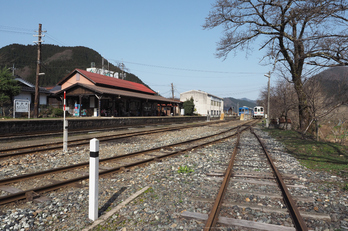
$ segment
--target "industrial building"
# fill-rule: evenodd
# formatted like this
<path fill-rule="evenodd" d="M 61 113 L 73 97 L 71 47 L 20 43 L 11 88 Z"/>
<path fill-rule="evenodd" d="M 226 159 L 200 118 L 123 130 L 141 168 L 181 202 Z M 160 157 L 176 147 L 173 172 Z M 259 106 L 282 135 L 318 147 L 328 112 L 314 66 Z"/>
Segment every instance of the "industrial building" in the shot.
<path fill-rule="evenodd" d="M 180 94 L 180 101 L 185 102 L 183 101 L 190 100 L 192 96 L 193 100 L 194 98 L 195 112 L 195 113 L 202 116 L 206 116 L 209 115 L 213 117 L 215 116 L 219 116 L 222 114 L 223 110 L 223 98 L 218 97 L 203 91 L 199 90 L 191 90 Z"/>

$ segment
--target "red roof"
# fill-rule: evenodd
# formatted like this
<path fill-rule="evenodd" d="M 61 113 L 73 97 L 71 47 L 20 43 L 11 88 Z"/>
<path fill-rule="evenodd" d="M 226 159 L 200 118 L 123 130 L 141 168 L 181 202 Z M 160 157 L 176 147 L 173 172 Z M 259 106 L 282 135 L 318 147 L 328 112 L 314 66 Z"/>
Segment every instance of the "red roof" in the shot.
<path fill-rule="evenodd" d="M 69 76 L 70 76 L 76 71 L 78 72 L 88 79 L 96 85 L 105 85 L 115 87 L 132 90 L 143 92 L 147 93 L 156 94 L 156 93 L 144 85 L 142 84 L 129 81 L 115 78 L 98 74 L 96 73 L 89 72 L 85 70 L 79 69 L 75 69 L 74 71 L 61 81 L 57 84 L 61 84 L 67 80 Z"/>

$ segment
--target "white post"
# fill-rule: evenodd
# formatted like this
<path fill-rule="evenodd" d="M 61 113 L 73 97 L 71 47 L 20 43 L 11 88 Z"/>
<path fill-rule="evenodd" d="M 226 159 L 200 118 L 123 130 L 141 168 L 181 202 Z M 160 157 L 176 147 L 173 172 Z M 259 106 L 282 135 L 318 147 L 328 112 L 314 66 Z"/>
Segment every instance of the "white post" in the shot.
<path fill-rule="evenodd" d="M 94 138 L 95 139 L 90 140 L 90 160 L 89 181 L 89 219 L 93 220 L 93 221 L 97 219 L 98 217 L 98 188 L 99 166 L 99 140 Z"/>
<path fill-rule="evenodd" d="M 68 121 L 66 119 L 66 91 L 64 91 L 64 110 L 63 115 L 64 113 L 63 128 L 63 152 L 67 152 L 68 151 L 67 147 L 68 137 Z"/>
<path fill-rule="evenodd" d="M 16 100 L 14 100 L 13 107 L 13 118 L 15 118 L 16 106 Z"/>
<path fill-rule="evenodd" d="M 68 141 L 67 143 L 68 139 L 68 122 L 64 117 L 63 126 L 64 126 L 63 133 L 63 152 L 67 152 L 68 150 L 68 143 L 67 145 Z M 65 115 L 65 112 L 64 113 Z"/>

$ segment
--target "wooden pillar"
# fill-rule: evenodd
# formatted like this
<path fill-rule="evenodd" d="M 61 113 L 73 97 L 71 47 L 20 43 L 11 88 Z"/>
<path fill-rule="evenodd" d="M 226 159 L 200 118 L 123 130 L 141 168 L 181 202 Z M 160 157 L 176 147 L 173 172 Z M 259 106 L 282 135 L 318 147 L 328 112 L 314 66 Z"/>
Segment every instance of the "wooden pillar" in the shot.
<path fill-rule="evenodd" d="M 115 102 L 116 100 L 114 96 L 112 98 L 112 109 L 111 116 L 114 116 L 115 112 Z"/>

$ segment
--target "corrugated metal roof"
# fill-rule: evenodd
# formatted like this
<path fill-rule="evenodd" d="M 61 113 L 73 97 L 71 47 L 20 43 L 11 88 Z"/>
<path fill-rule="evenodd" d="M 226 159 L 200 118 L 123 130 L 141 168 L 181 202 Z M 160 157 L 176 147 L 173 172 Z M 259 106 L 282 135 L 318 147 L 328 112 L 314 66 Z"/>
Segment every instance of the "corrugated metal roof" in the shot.
<path fill-rule="evenodd" d="M 77 87 L 81 86 L 80 87 L 88 89 L 99 94 L 116 95 L 123 97 L 122 96 L 130 97 L 139 98 L 157 101 L 159 102 L 174 103 L 181 103 L 174 100 L 174 101 L 170 99 L 157 95 L 153 95 L 141 93 L 118 89 L 105 87 L 100 86 L 77 83 L 65 89 L 59 91 L 55 93 L 55 95 L 59 95 L 60 94 L 64 91 L 68 91 L 73 88 Z"/>
<path fill-rule="evenodd" d="M 21 84 L 22 82 L 21 91 L 28 92 L 35 92 L 35 85 L 34 85 L 18 76 L 14 79 L 20 82 Z M 41 93 L 50 94 L 51 92 L 47 90 L 47 89 L 43 87 L 39 87 L 39 93 Z"/>
<path fill-rule="evenodd" d="M 153 94 L 157 94 L 156 93 L 144 85 L 139 83 L 131 82 L 132 81 L 123 80 L 90 72 L 80 69 L 76 69 L 64 78 L 57 85 L 61 85 L 71 77 L 76 72 L 78 72 L 86 78 L 96 85 L 106 85 L 111 87 L 115 87 L 125 89 L 136 91 Z"/>

